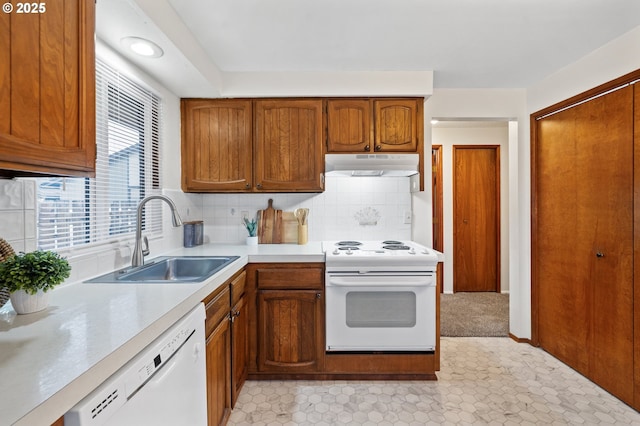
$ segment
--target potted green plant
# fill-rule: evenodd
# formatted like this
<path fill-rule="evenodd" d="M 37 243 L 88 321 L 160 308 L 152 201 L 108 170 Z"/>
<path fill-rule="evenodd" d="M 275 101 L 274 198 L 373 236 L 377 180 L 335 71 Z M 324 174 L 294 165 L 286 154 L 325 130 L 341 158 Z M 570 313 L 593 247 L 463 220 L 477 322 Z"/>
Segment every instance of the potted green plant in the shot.
<path fill-rule="evenodd" d="M 258 237 L 256 236 L 257 230 L 257 222 L 255 218 L 250 219 L 246 217 L 243 218 L 243 223 L 249 235 L 246 240 L 246 245 L 258 245 Z"/>
<path fill-rule="evenodd" d="M 24 314 L 41 311 L 48 306 L 49 296 L 48 291 L 61 283 L 70 276 L 70 266 L 67 260 L 55 252 L 38 250 L 30 253 L 20 253 L 0 263 L 0 283 L 10 291 L 10 297 L 14 310 L 19 314 Z"/>

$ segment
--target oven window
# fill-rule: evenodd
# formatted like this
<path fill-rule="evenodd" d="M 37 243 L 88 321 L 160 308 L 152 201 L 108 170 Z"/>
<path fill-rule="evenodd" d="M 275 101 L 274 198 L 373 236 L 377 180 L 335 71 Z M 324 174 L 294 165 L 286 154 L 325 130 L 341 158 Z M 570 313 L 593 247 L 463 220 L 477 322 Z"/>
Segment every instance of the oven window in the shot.
<path fill-rule="evenodd" d="M 408 328 L 416 326 L 416 297 L 415 293 L 407 291 L 392 291 L 386 292 L 375 291 L 371 292 L 365 291 L 355 291 L 346 293 L 346 325 L 351 328 Z"/>

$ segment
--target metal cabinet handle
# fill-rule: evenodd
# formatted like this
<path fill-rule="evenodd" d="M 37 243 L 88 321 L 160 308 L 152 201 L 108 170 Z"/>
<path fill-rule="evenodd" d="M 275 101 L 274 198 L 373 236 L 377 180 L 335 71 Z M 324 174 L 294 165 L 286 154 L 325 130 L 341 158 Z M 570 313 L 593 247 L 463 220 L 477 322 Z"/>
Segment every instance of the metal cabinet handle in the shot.
<path fill-rule="evenodd" d="M 364 152 L 365 151 L 369 152 L 370 150 L 370 145 L 366 145 L 364 148 Z"/>
<path fill-rule="evenodd" d="M 320 299 L 322 297 L 321 293 L 316 293 L 316 298 Z"/>
<path fill-rule="evenodd" d="M 262 188 L 262 184 L 260 183 L 259 183 L 255 186 L 258 188 Z"/>
<path fill-rule="evenodd" d="M 380 151 L 382 149 L 381 145 L 376 145 L 375 147 L 375 151 Z"/>
<path fill-rule="evenodd" d="M 597 253 L 596 251 L 596 256 L 597 258 L 601 258 L 605 256 L 604 253 L 598 251 Z"/>
<path fill-rule="evenodd" d="M 245 183 L 245 188 L 249 189 L 250 188 L 250 184 L 248 182 L 246 185 Z"/>

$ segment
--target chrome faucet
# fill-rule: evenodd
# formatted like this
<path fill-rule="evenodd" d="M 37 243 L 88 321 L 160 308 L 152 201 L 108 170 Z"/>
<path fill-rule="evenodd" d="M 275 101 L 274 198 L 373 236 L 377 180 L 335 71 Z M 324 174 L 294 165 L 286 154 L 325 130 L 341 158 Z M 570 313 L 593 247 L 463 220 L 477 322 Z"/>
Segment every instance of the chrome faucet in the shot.
<path fill-rule="evenodd" d="M 136 234 L 134 250 L 132 256 L 132 267 L 142 266 L 144 263 L 144 256 L 148 255 L 149 253 L 148 241 L 146 235 L 144 238 L 145 249 L 142 248 L 142 213 L 144 205 L 150 200 L 157 199 L 165 201 L 170 207 L 172 215 L 172 222 L 174 227 L 182 226 L 182 221 L 177 211 L 177 207 L 171 199 L 163 195 L 151 195 L 141 200 L 138 205 L 137 210 Z"/>

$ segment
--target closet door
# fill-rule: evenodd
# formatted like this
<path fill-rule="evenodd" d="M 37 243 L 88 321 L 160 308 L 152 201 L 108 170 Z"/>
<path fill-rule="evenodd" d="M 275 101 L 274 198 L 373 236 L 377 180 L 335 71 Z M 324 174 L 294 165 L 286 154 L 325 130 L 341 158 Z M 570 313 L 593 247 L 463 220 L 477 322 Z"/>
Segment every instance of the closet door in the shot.
<path fill-rule="evenodd" d="M 581 372 L 618 397 L 631 404 L 633 397 L 633 88 L 626 87 L 544 118 L 537 122 L 535 215 L 535 283 L 538 300 L 538 338 L 542 348 Z"/>

